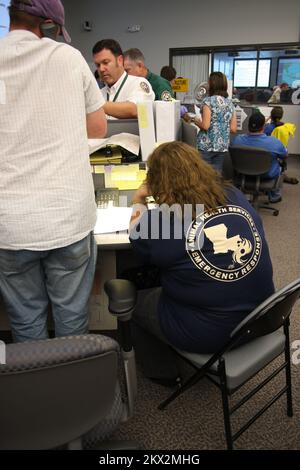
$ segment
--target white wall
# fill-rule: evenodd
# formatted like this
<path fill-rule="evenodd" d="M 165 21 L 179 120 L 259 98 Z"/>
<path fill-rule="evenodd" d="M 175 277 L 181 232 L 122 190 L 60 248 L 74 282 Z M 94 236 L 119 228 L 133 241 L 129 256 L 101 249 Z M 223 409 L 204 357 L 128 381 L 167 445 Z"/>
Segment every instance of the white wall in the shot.
<path fill-rule="evenodd" d="M 152 71 L 158 73 L 163 65 L 168 64 L 169 56 L 169 48 L 176 47 L 246 44 L 298 42 L 300 38 L 300 0 L 247 0 L 214 0 L 210 2 L 202 0 L 129 0 L 114 0 L 110 1 L 96 0 L 63 0 L 66 13 L 66 24 L 72 39 L 72 44 L 82 52 L 88 62 L 92 61 L 91 49 L 98 40 L 105 38 L 113 38 L 119 41 L 123 50 L 133 46 L 141 49 L 145 56 L 149 67 Z M 93 32 L 84 32 L 81 25 L 84 20 L 93 21 Z M 136 24 L 141 25 L 141 31 L 137 33 L 127 33 L 127 27 Z"/>

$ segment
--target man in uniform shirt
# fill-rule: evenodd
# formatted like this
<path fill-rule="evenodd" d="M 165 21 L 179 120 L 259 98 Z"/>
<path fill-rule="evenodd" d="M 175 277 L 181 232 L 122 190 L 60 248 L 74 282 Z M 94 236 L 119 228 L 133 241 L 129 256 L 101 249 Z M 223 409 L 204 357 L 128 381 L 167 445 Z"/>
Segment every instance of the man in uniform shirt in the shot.
<path fill-rule="evenodd" d="M 107 85 L 101 90 L 106 101 L 104 108 L 105 113 L 111 118 L 137 118 L 137 102 L 142 101 L 154 101 L 154 94 L 150 83 L 144 78 L 132 76 L 125 72 L 123 64 L 123 52 L 118 42 L 112 39 L 105 39 L 96 43 L 93 49 L 93 54 L 94 62 L 98 70 L 101 80 Z"/>
<path fill-rule="evenodd" d="M 145 65 L 145 60 L 144 56 L 140 50 L 136 48 L 132 48 L 124 52 L 124 67 L 128 74 L 132 75 L 146 78 L 150 83 L 152 87 L 155 94 L 155 100 L 171 101 L 174 97 L 174 93 L 169 82 L 163 78 L 149 71 L 149 70 Z"/>
<path fill-rule="evenodd" d="M 10 31 L 0 42 L 0 137 L 1 147 L 0 170 L 1 175 L 0 190 L 0 291 L 5 303 L 15 341 L 40 340 L 48 337 L 47 324 L 48 304 L 51 303 L 56 336 L 83 334 L 88 331 L 88 303 L 94 277 L 97 249 L 92 232 L 96 221 L 96 208 L 93 183 L 89 162 L 88 137 L 101 138 L 105 136 L 107 127 L 103 106 L 104 100 L 90 68 L 77 49 L 55 40 L 61 33 L 66 41 L 71 41 L 64 27 L 64 10 L 60 0 L 12 0 L 10 8 Z"/>

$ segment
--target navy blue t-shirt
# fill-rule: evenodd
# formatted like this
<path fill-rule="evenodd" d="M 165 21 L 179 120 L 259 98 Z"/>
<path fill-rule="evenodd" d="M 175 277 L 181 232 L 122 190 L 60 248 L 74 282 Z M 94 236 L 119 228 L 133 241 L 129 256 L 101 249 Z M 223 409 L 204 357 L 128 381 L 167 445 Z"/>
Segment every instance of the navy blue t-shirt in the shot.
<path fill-rule="evenodd" d="M 184 237 L 177 239 L 173 232 L 175 218 L 171 218 L 171 237 L 162 238 L 161 220 L 159 226 L 159 235 L 155 234 L 147 239 L 131 239 L 132 246 L 145 262 L 161 267 L 162 294 L 158 306 L 160 323 L 163 332 L 170 343 L 179 348 L 187 351 L 208 353 L 217 350 L 229 337 L 230 333 L 240 321 L 260 303 L 274 292 L 272 277 L 272 265 L 260 217 L 239 190 L 233 188 L 228 190 L 227 196 L 228 202 L 226 206 L 220 207 L 212 213 L 201 213 L 191 224 Z M 154 209 L 144 213 L 137 228 L 144 227 L 144 232 L 157 225 L 154 221 L 160 209 Z"/>

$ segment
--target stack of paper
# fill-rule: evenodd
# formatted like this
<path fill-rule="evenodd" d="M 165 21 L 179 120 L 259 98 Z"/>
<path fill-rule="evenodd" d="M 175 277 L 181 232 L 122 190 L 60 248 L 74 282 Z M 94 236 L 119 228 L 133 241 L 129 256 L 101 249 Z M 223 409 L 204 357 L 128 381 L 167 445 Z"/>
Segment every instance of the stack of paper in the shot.
<path fill-rule="evenodd" d="M 135 155 L 139 155 L 139 149 L 140 141 L 139 137 L 133 134 L 125 133 L 120 133 L 104 139 L 88 139 L 89 151 L 90 155 L 99 149 L 107 146 L 108 145 L 114 145 L 122 147 L 130 152 Z"/>
<path fill-rule="evenodd" d="M 131 216 L 132 212 L 132 208 L 122 207 L 117 207 L 113 206 L 105 209 L 97 209 L 97 219 L 96 224 L 94 228 L 94 233 L 96 234 L 117 232 L 118 231 L 128 230 Z"/>
<path fill-rule="evenodd" d="M 114 145 L 113 146 L 109 146 L 108 153 L 108 155 L 104 154 L 99 150 L 94 153 L 90 156 L 90 164 L 94 166 L 97 165 L 114 163 L 116 164 L 121 163 L 122 159 L 122 155 L 119 147 Z M 96 172 L 95 169 L 94 172 Z"/>
<path fill-rule="evenodd" d="M 144 181 L 146 177 L 146 170 L 140 170 L 139 164 L 127 164 L 129 165 L 115 166 L 105 166 L 105 188 L 117 188 L 120 190 L 125 190 L 138 189 Z"/>

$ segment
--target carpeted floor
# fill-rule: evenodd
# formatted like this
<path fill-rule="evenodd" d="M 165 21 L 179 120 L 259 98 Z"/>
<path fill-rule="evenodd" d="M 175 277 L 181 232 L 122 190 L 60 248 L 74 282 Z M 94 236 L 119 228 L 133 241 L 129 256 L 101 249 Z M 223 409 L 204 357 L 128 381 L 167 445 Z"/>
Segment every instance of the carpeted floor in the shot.
<path fill-rule="evenodd" d="M 158 411 L 157 406 L 171 392 L 164 387 L 153 383 L 138 374 L 138 394 L 134 416 L 127 422 L 122 424 L 113 438 L 138 441 L 142 449 L 225 449 L 226 445 L 224 436 L 223 421 L 220 392 L 214 385 L 204 379 L 176 400 L 165 411 Z M 283 201 L 276 205 L 280 211 L 279 217 L 274 217 L 271 211 L 260 210 L 264 225 L 273 263 L 275 286 L 279 288 L 300 276 L 300 185 L 283 184 Z M 285 396 L 279 400 L 238 439 L 235 445 L 235 449 L 300 449 L 300 365 L 292 365 L 294 415 L 292 419 L 287 417 Z M 263 407 L 263 398 L 274 392 L 277 384 L 281 385 L 284 378 L 282 372 L 273 383 L 269 385 L 237 412 L 237 417 L 232 421 L 238 425 L 245 421 L 250 411 Z M 291 319 L 291 343 L 300 338 L 300 299 L 294 309 Z M 288 163 L 288 175 L 300 179 L 300 156 L 291 156 Z M 257 376 L 253 382 L 257 383 Z"/>

